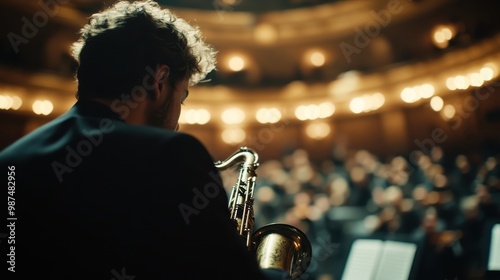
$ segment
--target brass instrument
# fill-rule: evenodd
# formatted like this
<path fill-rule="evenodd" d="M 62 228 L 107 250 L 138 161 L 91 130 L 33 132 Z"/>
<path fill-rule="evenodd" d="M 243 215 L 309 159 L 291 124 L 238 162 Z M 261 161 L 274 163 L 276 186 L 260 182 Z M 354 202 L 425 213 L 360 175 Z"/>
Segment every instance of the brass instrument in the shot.
<path fill-rule="evenodd" d="M 259 165 L 258 160 L 259 158 L 256 152 L 246 147 L 242 147 L 225 160 L 215 162 L 215 166 L 220 170 L 226 170 L 235 166 L 239 167 L 239 175 L 236 183 L 232 188 L 229 200 L 230 217 L 235 223 L 238 233 L 243 239 L 249 250 L 256 256 L 259 266 L 263 269 L 278 269 L 286 271 L 293 279 L 298 279 L 306 270 L 310 263 L 312 255 L 312 250 L 311 245 L 307 237 L 302 231 L 291 225 L 275 223 L 264 226 L 254 232 L 253 229 L 255 219 L 253 210 L 254 194 L 254 190 L 257 176 L 255 171 Z"/>

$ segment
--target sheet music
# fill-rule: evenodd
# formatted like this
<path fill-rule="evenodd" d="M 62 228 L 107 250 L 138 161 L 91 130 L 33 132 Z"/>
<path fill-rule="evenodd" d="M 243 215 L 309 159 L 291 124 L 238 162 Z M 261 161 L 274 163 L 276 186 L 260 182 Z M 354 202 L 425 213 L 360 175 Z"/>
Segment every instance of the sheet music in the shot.
<path fill-rule="evenodd" d="M 416 250 L 416 245 L 412 243 L 407 243 L 390 241 L 386 241 L 381 256 L 378 270 L 375 279 L 380 280 L 407 280 L 409 277 L 415 254 Z"/>
<path fill-rule="evenodd" d="M 491 233 L 491 242 L 489 250 L 488 270 L 500 270 L 500 224 L 497 224 L 493 226 Z"/>
<path fill-rule="evenodd" d="M 342 280 L 408 280 L 417 248 L 416 244 L 400 242 L 362 239 L 358 239 L 353 244 L 350 251 L 342 277 Z"/>
<path fill-rule="evenodd" d="M 382 240 L 369 240 L 357 239 L 353 244 L 350 251 L 346 264 L 342 278 L 344 280 L 371 280 L 377 268 L 380 257 L 380 253 L 382 252 L 383 244 Z"/>

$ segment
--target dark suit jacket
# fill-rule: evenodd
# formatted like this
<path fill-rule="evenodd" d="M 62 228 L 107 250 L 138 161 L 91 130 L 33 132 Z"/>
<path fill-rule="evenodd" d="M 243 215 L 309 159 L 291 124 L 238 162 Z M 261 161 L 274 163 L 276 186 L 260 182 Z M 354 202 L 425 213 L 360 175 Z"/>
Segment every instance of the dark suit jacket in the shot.
<path fill-rule="evenodd" d="M 195 138 L 186 134 L 127 124 L 106 106 L 88 101 L 79 101 L 68 112 L 24 137 L 0 153 L 2 176 L 7 177 L 8 166 L 15 166 L 15 210 L 10 217 L 15 217 L 15 265 L 16 275 L 28 274 L 36 279 L 101 279 L 105 280 L 178 279 L 265 279 L 256 262 L 242 243 L 229 217 L 227 199 L 218 171 L 205 147 Z M 4 238 L 1 245 L 5 249 L 6 242 Z"/>

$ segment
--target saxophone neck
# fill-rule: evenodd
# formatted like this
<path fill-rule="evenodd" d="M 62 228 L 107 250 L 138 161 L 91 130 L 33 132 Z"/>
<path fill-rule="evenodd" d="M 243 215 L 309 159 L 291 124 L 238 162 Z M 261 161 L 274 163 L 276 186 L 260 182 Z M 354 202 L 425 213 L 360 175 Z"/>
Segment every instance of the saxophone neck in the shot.
<path fill-rule="evenodd" d="M 218 161 L 214 163 L 216 167 L 220 170 L 225 170 L 231 168 L 235 166 L 239 166 L 244 168 L 248 168 L 254 170 L 259 166 L 258 162 L 259 158 L 257 153 L 251 149 L 247 147 L 240 147 L 238 150 L 226 159 L 222 161 Z"/>

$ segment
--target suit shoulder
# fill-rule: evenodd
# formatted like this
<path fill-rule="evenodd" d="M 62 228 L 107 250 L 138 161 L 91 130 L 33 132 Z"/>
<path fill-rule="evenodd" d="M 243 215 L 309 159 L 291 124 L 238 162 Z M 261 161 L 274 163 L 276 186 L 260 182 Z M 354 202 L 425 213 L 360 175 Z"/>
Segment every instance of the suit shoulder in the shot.
<path fill-rule="evenodd" d="M 202 156 L 206 156 L 207 158 L 211 158 L 210 154 L 204 145 L 199 139 L 192 135 L 184 133 L 175 132 L 167 138 L 165 144 L 172 149 L 181 149 L 185 151 L 184 154 L 186 155 L 188 154 Z"/>
<path fill-rule="evenodd" d="M 193 135 L 181 132 L 176 132 L 168 138 L 169 140 L 175 143 L 182 143 L 186 145 L 193 146 L 203 146 L 203 145 L 199 139 L 194 136 Z"/>
<path fill-rule="evenodd" d="M 172 131 L 168 131 L 163 129 L 145 126 L 135 126 L 125 125 L 121 128 L 117 129 L 120 138 L 122 137 L 126 138 L 130 141 L 139 143 L 143 143 L 151 147 L 156 147 L 160 146 L 174 154 L 182 152 L 186 152 L 190 151 L 194 153 L 208 154 L 208 151 L 202 142 L 195 136 L 184 132 Z"/>
<path fill-rule="evenodd" d="M 123 124 L 122 128 L 118 130 L 122 133 L 127 134 L 127 137 L 133 138 L 144 139 L 156 139 L 157 141 L 173 143 L 175 142 L 179 142 L 179 144 L 190 145 L 202 145 L 198 138 L 190 134 L 182 132 L 172 131 L 168 131 L 163 129 L 147 126 L 132 126 L 127 124 Z"/>

